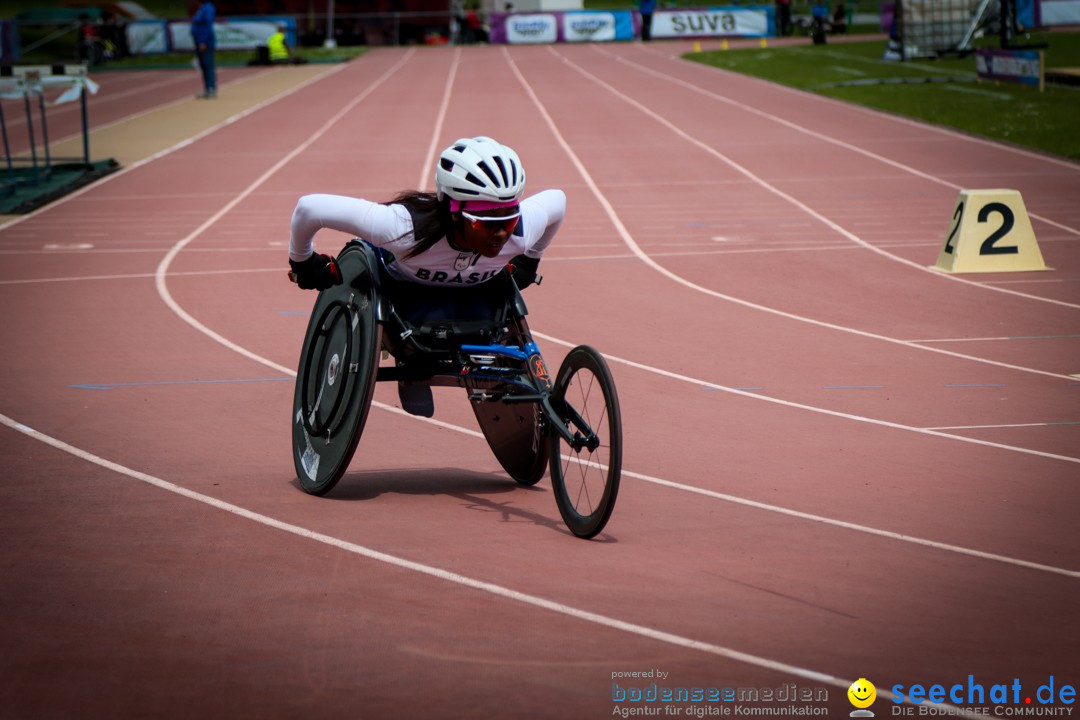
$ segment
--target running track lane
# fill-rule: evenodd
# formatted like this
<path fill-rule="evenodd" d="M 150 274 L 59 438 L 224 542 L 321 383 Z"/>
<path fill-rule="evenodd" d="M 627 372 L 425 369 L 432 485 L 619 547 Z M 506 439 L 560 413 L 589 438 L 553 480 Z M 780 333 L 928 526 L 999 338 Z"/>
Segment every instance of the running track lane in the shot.
<path fill-rule="evenodd" d="M 4 524 L 18 543 L 2 556 L 23 602 L 8 604 L 23 669 L 49 665 L 68 692 L 46 694 L 33 671 L 8 672 L 5 694 L 20 708 L 54 711 L 87 704 L 79 688 L 106 688 L 94 698 L 104 710 L 167 714 L 173 706 L 244 715 L 284 715 L 459 716 L 463 711 L 531 717 L 609 717 L 611 672 L 657 666 L 683 685 L 816 685 L 798 668 L 877 683 L 950 682 L 966 674 L 1034 685 L 1067 673 L 1075 578 L 1075 464 L 1022 451 L 1070 455 L 1076 434 L 1011 433 L 997 448 L 912 431 L 922 419 L 931 424 L 1076 412 L 1046 346 L 1013 350 L 1012 369 L 859 335 L 738 304 L 676 282 L 634 258 L 603 200 L 646 254 L 655 250 L 623 216 L 678 208 L 688 184 L 749 184 L 649 117 L 634 117 L 576 70 L 528 48 L 467 50 L 373 53 L 346 71 L 15 227 L 43 238 L 77 212 L 123 212 L 132 225 L 98 241 L 98 252 L 18 255 L 1 278 L 118 275 L 110 280 L 3 284 L 8 306 L 35 308 L 5 322 L 4 414 L 127 467 L 332 538 L 707 644 L 696 649 L 514 601 L 251 522 L 88 464 L 4 430 L 18 484 L 5 482 Z M 459 135 L 499 132 L 528 159 L 531 188 L 565 187 L 572 212 L 545 268 L 545 285 L 528 291 L 533 329 L 724 388 L 760 384 L 771 402 L 615 363 L 626 418 L 628 470 L 716 493 L 712 496 L 628 478 L 608 532 L 596 543 L 575 542 L 561 528 L 546 481 L 532 491 L 508 484 L 478 438 L 459 393 L 438 393 L 438 426 L 375 409 L 351 472 L 330 499 L 309 498 L 296 490 L 288 457 L 288 377 L 311 298 L 280 281 L 281 238 L 295 195 L 316 190 L 386 196 L 416 182 L 436 131 L 440 147 Z M 1076 318 L 1068 309 L 906 270 L 909 297 L 975 304 L 1001 316 L 1001 335 L 1037 321 L 1061 335 Z M 783 290 L 767 297 L 791 315 L 842 325 L 828 294 L 841 282 L 819 261 L 792 256 Z M 196 320 L 281 369 L 253 363 L 181 322 L 158 298 L 151 276 L 165 251 L 189 240 L 168 268 L 167 290 Z M 776 267 L 747 263 L 735 288 L 720 283 L 732 257 L 702 253 L 691 259 L 711 283 L 697 286 L 760 303 L 748 287 L 776 284 Z M 597 146 L 598 125 L 617 111 L 659 178 L 635 189 L 644 160 Z M 850 289 L 874 334 L 891 332 L 890 294 L 872 281 Z M 992 560 L 827 523 L 835 519 L 994 553 Z M 269 179 L 253 182 L 382 77 L 368 96 Z M 714 88 L 767 106 L 778 90 L 716 73 Z M 936 334 L 894 335 L 904 340 L 964 335 L 972 318 L 926 314 Z M 902 266 L 862 250 L 844 256 L 865 275 L 901 273 Z M 949 396 L 941 378 L 987 372 L 995 387 Z M 679 109 L 686 99 L 657 85 L 642 96 L 653 107 Z M 798 518 L 716 497 L 721 492 L 805 512 Z M 832 105 L 804 97 L 790 112 L 808 119 Z M 714 648 L 732 648 L 790 666 L 731 659 Z M 776 196 L 759 186 L 739 188 L 751 202 L 774 203 Z M 595 69 L 583 53 L 577 67 L 619 80 L 604 57 Z M 767 154 L 771 146 L 743 121 L 734 127 Z M 906 425 L 899 428 L 808 410 L 812 407 Z M 518 108 L 511 128 L 489 120 L 495 109 Z M 875 372 L 889 394 L 859 392 Z M 867 190 L 882 169 L 873 163 L 857 180 Z M 555 364 L 566 348 L 548 339 L 544 354 Z M 878 211 L 898 221 L 912 214 L 886 205 Z M 1010 558 L 1067 570 L 1067 574 L 1014 564 Z M 842 690 L 830 686 L 834 712 L 845 708 Z M 144 690 L 120 684 L 138 668 Z M 209 158 L 233 162 L 199 175 Z M 380 387 L 377 401 L 394 404 L 392 389 Z M 696 162 L 651 151 L 650 143 Z"/>

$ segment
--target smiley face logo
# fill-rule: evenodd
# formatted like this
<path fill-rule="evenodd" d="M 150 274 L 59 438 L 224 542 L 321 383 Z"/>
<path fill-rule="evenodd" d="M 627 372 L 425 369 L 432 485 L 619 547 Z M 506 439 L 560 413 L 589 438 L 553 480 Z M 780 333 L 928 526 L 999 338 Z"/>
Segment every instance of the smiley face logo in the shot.
<path fill-rule="evenodd" d="M 854 707 L 862 709 L 866 708 L 873 704 L 876 698 L 876 689 L 874 685 L 864 678 L 861 678 L 852 683 L 847 692 L 848 699 Z"/>

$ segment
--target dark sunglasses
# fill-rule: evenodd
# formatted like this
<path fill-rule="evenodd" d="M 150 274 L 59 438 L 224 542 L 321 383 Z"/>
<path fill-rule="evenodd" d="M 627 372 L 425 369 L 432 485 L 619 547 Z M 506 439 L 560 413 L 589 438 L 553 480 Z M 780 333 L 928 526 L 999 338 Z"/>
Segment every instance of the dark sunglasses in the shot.
<path fill-rule="evenodd" d="M 516 227 L 520 219 L 521 214 L 519 210 L 513 214 L 502 216 L 478 216 L 462 211 L 461 214 L 474 230 L 493 233 L 503 229 L 507 233 L 511 233 Z"/>

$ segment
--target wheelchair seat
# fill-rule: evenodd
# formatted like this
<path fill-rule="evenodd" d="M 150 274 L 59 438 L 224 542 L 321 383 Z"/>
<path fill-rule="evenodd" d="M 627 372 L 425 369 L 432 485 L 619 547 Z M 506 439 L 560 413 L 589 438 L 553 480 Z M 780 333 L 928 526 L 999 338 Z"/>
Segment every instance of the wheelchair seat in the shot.
<path fill-rule="evenodd" d="M 434 362 L 453 360 L 462 344 L 493 344 L 502 341 L 512 318 L 527 316 L 527 309 L 520 292 L 507 271 L 501 272 L 483 285 L 465 289 L 419 286 L 393 278 L 387 268 L 388 253 L 361 240 L 354 240 L 351 244 L 358 244 L 368 253 L 369 261 L 376 271 L 372 273 L 378 300 L 377 317 L 384 330 L 382 338 L 383 348 L 400 361 L 423 360 Z M 395 305 L 395 294 L 404 292 L 421 293 L 425 301 L 437 305 L 441 299 L 456 300 L 467 297 L 487 304 L 491 317 L 479 318 L 450 318 L 412 322 Z"/>

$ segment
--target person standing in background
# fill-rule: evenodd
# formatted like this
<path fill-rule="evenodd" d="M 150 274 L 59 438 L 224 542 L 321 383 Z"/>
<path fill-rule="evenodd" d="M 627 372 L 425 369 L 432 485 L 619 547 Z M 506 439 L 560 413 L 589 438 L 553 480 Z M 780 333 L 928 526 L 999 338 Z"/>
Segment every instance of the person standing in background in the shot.
<path fill-rule="evenodd" d="M 641 36 L 643 41 L 651 41 L 651 26 L 656 4 L 656 0 L 639 0 L 639 12 L 641 16 L 642 24 Z"/>
<path fill-rule="evenodd" d="M 201 99 L 211 99 L 216 97 L 216 72 L 214 54 L 216 44 L 214 30 L 214 24 L 216 13 L 214 6 L 210 0 L 203 0 L 193 18 L 191 24 L 191 31 L 196 53 L 199 68 L 202 74 L 204 88 L 204 92 L 195 97 Z"/>
<path fill-rule="evenodd" d="M 776 0 L 778 34 L 782 37 L 790 35 L 792 30 L 791 11 L 791 0 Z"/>

